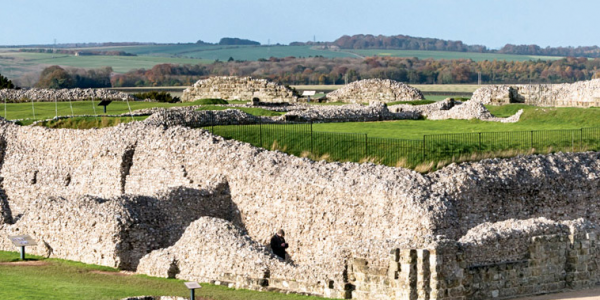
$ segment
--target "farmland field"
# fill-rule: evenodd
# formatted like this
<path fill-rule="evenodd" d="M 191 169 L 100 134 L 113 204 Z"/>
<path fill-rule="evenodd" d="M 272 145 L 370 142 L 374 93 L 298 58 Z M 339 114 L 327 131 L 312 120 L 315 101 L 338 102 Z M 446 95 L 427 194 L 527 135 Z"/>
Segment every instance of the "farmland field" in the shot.
<path fill-rule="evenodd" d="M 0 52 L 0 73 L 11 78 L 19 77 L 25 73 L 31 71 L 41 70 L 45 67 L 52 65 L 57 65 L 82 68 L 98 68 L 107 66 L 111 66 L 116 73 L 124 73 L 132 69 L 140 68 L 144 68 L 148 69 L 157 64 L 165 63 L 184 64 L 190 64 L 207 63 L 207 61 L 197 59 L 168 57 L 144 56 L 78 56 L 62 54 L 36 53 L 10 52 Z"/>
<path fill-rule="evenodd" d="M 516 55 L 510 55 L 486 53 L 404 50 L 383 50 L 379 49 L 365 50 L 347 50 L 333 51 L 322 49 L 316 49 L 310 46 L 285 46 L 281 45 L 263 46 L 232 46 L 184 44 L 168 44 L 164 45 L 149 45 L 106 47 L 74 48 L 70 50 L 125 51 L 139 56 L 79 56 L 59 54 L 16 52 L 16 48 L 0 48 L 0 73 L 12 79 L 20 77 L 29 72 L 40 71 L 45 67 L 52 65 L 85 68 L 97 68 L 107 66 L 111 66 L 116 73 L 124 73 L 132 69 L 144 68 L 148 69 L 157 64 L 165 63 L 182 64 L 189 64 L 210 63 L 216 60 L 226 61 L 230 58 L 245 61 L 255 61 L 262 58 L 277 57 L 281 58 L 290 56 L 299 57 L 322 56 L 328 58 L 345 57 L 387 56 L 444 59 L 472 59 L 476 61 L 498 59 L 496 60 L 521 61 L 542 59 L 553 60 L 559 59 L 562 57 Z"/>
<path fill-rule="evenodd" d="M 289 46 L 273 45 L 269 46 L 263 45 L 259 46 L 227 45 L 207 45 L 185 44 L 174 44 L 170 45 L 151 45 L 135 46 L 113 47 L 89 48 L 82 48 L 82 50 L 89 49 L 108 51 L 114 50 L 127 52 L 145 56 L 180 57 L 192 58 L 213 61 L 215 60 L 226 61 L 231 57 L 237 60 L 246 60 L 253 61 L 261 58 L 278 57 L 280 58 L 289 56 L 302 57 L 317 56 L 317 55 L 330 58 L 337 57 L 355 57 L 358 55 L 346 53 L 324 50 L 312 49 L 311 46 Z"/>
<path fill-rule="evenodd" d="M 520 55 L 512 55 L 492 53 L 459 52 L 443 51 L 406 50 L 378 49 L 354 49 L 350 50 L 344 49 L 344 52 L 357 54 L 364 57 L 369 56 L 380 56 L 403 57 L 416 57 L 420 59 L 425 59 L 432 58 L 437 60 L 442 59 L 450 60 L 457 59 L 471 59 L 475 61 L 494 60 L 516 61 L 541 60 L 556 60 L 561 59 L 564 57 L 552 56 L 542 56 Z"/>

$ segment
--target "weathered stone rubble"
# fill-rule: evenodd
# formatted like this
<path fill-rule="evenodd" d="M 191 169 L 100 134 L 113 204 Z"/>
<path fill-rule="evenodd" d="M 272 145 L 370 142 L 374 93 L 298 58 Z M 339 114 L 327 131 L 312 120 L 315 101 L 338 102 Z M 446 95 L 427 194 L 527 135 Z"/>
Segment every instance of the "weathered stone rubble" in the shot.
<path fill-rule="evenodd" d="M 143 122 L 153 125 L 199 127 L 215 125 L 231 125 L 254 124 L 261 122 L 268 122 L 272 119 L 256 117 L 237 109 L 233 109 L 209 111 L 199 111 L 192 109 L 179 109 L 175 110 L 159 109 Z"/>
<path fill-rule="evenodd" d="M 451 98 L 447 98 L 447 99 L 433 103 L 429 104 L 421 105 L 397 104 L 388 106 L 388 109 L 392 112 L 398 113 L 399 112 L 416 112 L 425 117 L 429 116 L 434 112 L 444 110 L 448 110 L 457 105 L 463 104 L 462 103 Z"/>
<path fill-rule="evenodd" d="M 268 123 L 281 123 L 290 121 L 297 122 L 358 122 L 392 120 L 418 119 L 424 116 L 434 120 L 451 119 L 476 119 L 500 122 L 517 122 L 523 110 L 508 118 L 496 118 L 480 103 L 463 103 L 449 99 L 431 104 L 415 106 L 407 105 L 395 105 L 388 108 L 385 104 L 375 101 L 368 106 L 356 104 L 337 106 L 325 106 L 297 105 L 289 106 L 285 115 L 277 117 L 256 117 L 236 109 L 229 109 L 221 111 L 196 111 L 196 107 L 181 107 L 169 109 L 159 108 L 133 111 L 134 115 L 153 113 L 145 122 L 149 124 L 172 126 L 178 125 L 192 127 L 200 127 L 214 125 L 249 124 L 255 124 L 259 122 Z"/>
<path fill-rule="evenodd" d="M 387 79 L 366 79 L 350 83 L 339 89 L 327 94 L 327 100 L 334 102 L 363 103 L 369 103 L 372 101 L 389 102 L 400 101 L 423 100 L 424 98 L 423 94 L 417 89 L 409 86 L 403 83 Z"/>
<path fill-rule="evenodd" d="M 582 81 L 571 84 L 540 84 L 518 85 L 490 85 L 480 88 L 475 91 L 471 100 L 487 104 L 500 105 L 510 103 L 522 103 L 541 106 L 568 107 L 596 107 L 600 106 L 600 78 L 588 81 Z"/>
<path fill-rule="evenodd" d="M 427 115 L 428 119 L 433 120 L 460 119 L 478 119 L 484 121 L 489 121 L 505 123 L 513 123 L 518 122 L 523 112 L 522 108 L 515 115 L 505 118 L 494 117 L 482 103 L 474 101 L 468 101 L 464 104 L 454 106 L 448 110 L 442 110 L 432 111 Z"/>
<path fill-rule="evenodd" d="M 13 89 L 0 89 L 0 100 L 4 101 L 5 100 L 10 103 L 17 102 L 23 102 L 32 101 L 40 102 L 69 101 L 79 101 L 95 99 L 112 100 L 117 100 L 122 101 L 127 100 L 131 101 L 136 100 L 130 95 L 125 93 L 104 89 L 81 89 L 77 88 L 73 89 L 41 89 L 33 88 L 31 89 L 21 89 L 17 90 Z"/>
<path fill-rule="evenodd" d="M 297 101 L 292 90 L 282 85 L 262 79 L 254 79 L 250 77 L 224 76 L 219 77 L 212 77 L 196 82 L 192 87 L 185 89 L 181 98 L 183 102 L 209 98 L 218 98 L 228 100 L 250 100 L 255 97 L 265 102 L 292 102 Z"/>
<path fill-rule="evenodd" d="M 330 122 L 341 122 L 374 121 L 408 119 L 417 119 L 421 116 L 417 112 L 407 111 L 403 111 L 392 113 L 385 104 L 376 101 L 367 106 L 358 104 L 339 106 L 306 106 L 301 109 L 290 111 L 280 118 L 281 120 L 296 121 L 307 121 Z"/>
<path fill-rule="evenodd" d="M 177 127 L 167 128 L 138 123 L 85 131 L 23 127 L 0 122 L 0 169 L 4 222 L 0 227 L 0 237 L 17 233 L 32 235 L 43 246 L 33 247 L 28 252 L 113 266 L 161 276 L 219 281 L 254 289 L 278 289 L 335 297 L 363 299 L 490 299 L 590 287 L 600 280 L 600 272 L 594 267 L 600 259 L 596 228 L 600 220 L 597 203 L 600 193 L 600 153 L 586 153 L 525 156 L 452 165 L 426 176 L 409 170 L 370 164 L 316 162 L 214 136 L 204 131 Z M 278 228 L 285 228 L 290 257 L 287 262 L 278 261 L 263 247 Z M 1 238 L 0 250 L 17 250 L 5 238 Z M 497 235 L 480 235 L 489 231 Z"/>

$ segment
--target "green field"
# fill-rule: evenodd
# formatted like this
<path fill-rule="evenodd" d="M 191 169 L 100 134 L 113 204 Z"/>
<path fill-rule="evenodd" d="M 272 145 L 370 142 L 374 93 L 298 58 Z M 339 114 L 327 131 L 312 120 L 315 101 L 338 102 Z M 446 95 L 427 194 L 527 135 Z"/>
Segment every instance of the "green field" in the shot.
<path fill-rule="evenodd" d="M 331 58 L 338 57 L 356 57 L 356 55 L 340 52 L 325 50 L 314 49 L 310 46 L 279 46 L 275 45 L 269 46 L 264 45 L 258 46 L 230 45 L 232 46 L 218 45 L 172 44 L 174 45 L 151 45 L 137 46 L 115 47 L 89 48 L 82 49 L 113 50 L 123 51 L 140 55 L 168 57 L 182 57 L 200 59 L 213 61 L 215 60 L 226 61 L 231 57 L 237 60 L 244 60 L 253 61 L 262 58 L 277 57 L 281 58 L 291 56 L 299 57 L 320 56 Z"/>
<path fill-rule="evenodd" d="M 361 49 L 349 50 L 343 49 L 344 52 L 357 54 L 364 57 L 371 56 L 411 57 L 416 57 L 420 59 L 427 59 L 432 58 L 437 60 L 442 59 L 450 60 L 461 59 L 471 59 L 474 61 L 496 60 L 515 61 L 542 60 L 556 60 L 561 59 L 564 57 L 552 56 L 541 56 L 519 55 L 512 55 L 492 53 L 459 52 L 443 51 L 406 50 L 378 49 Z"/>
<path fill-rule="evenodd" d="M 151 295 L 156 296 L 172 296 L 189 297 L 189 292 L 185 286 L 183 280 L 155 278 L 141 275 L 130 275 L 119 273 L 117 269 L 57 259 L 45 259 L 40 257 L 30 256 L 29 265 L 10 264 L 19 259 L 19 254 L 15 252 L 0 251 L 0 299 L 4 300 L 29 299 L 58 299 L 62 300 L 89 299 L 100 300 L 107 299 L 120 299 L 131 296 Z M 323 298 L 244 290 L 235 290 L 220 286 L 202 283 L 202 288 L 195 291 L 198 299 L 233 300 L 241 299 L 254 300 L 265 299 L 270 300 L 283 299 L 298 300 L 321 299 Z"/>

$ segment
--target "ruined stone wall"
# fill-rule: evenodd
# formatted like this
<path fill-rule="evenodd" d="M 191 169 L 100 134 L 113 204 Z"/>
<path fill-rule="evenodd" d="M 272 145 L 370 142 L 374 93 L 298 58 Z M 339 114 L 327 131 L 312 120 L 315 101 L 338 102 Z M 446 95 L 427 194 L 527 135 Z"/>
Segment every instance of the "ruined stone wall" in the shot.
<path fill-rule="evenodd" d="M 497 222 L 512 219 L 525 219 L 543 217 L 556 221 L 576 219 L 582 217 L 594 223 L 600 223 L 597 200 L 600 199 L 600 154 L 596 152 L 560 154 L 521 156 L 510 159 L 491 159 L 473 163 L 465 163 L 458 165 L 451 165 L 430 175 L 436 182 L 432 188 L 440 192 L 446 200 L 445 209 L 442 217 L 436 219 L 436 232 L 453 239 L 458 239 L 474 227 L 486 222 Z"/>
<path fill-rule="evenodd" d="M 71 101 L 79 101 L 95 99 L 110 100 L 128 100 L 132 101 L 135 100 L 130 94 L 103 89 L 82 89 L 78 88 L 70 89 L 41 89 L 33 88 L 31 89 L 22 89 L 18 90 L 12 89 L 0 89 L 0 100 L 12 103 L 32 101 L 38 102 Z"/>
<path fill-rule="evenodd" d="M 353 297 L 365 299 L 421 298 L 466 297 L 470 295 L 504 295 L 487 276 L 480 280 L 479 290 L 473 290 L 477 275 L 492 269 L 500 278 L 511 275 L 509 264 L 533 279 L 534 264 L 544 264 L 547 268 L 534 271 L 547 273 L 562 263 L 554 250 L 562 247 L 580 263 L 571 265 L 577 288 L 595 283 L 593 274 L 581 268 L 598 262 L 596 256 L 569 252 L 575 240 L 581 240 L 582 250 L 586 236 L 593 240 L 591 228 L 569 223 L 543 225 L 550 222 L 580 219 L 599 224 L 596 201 L 599 197 L 600 159 L 599 153 L 558 154 L 487 160 L 450 166 L 431 174 L 423 175 L 410 170 L 368 164 L 315 162 L 281 153 L 268 151 L 235 141 L 227 141 L 203 131 L 178 127 L 168 128 L 135 123 L 97 130 L 74 130 L 21 127 L 3 122 L 0 126 L 0 175 L 2 179 L 0 236 L 18 233 L 30 234 L 45 245 L 31 249 L 36 253 L 114 266 L 167 277 L 212 279 L 257 289 L 281 289 L 333 297 Z M 262 248 L 278 228 L 285 228 L 290 245 L 288 262 L 281 262 Z M 567 225 L 569 238 L 549 238 L 537 252 L 531 252 L 530 236 L 567 235 Z M 517 231 L 471 242 L 481 232 L 503 231 L 516 226 Z M 560 286 L 560 278 L 535 278 L 553 292 L 555 283 Z M 544 216 L 549 222 L 536 221 L 532 227 L 520 221 Z M 0 249 L 15 250 L 6 239 L 1 239 Z M 470 278 L 468 266 L 477 267 L 483 263 L 495 267 L 474 269 Z M 521 258 L 528 260 L 527 266 L 512 263 Z M 222 269 L 222 260 L 235 262 Z M 517 248 L 518 258 L 508 251 Z M 543 254 L 539 261 L 530 258 Z M 214 257 L 209 260 L 192 257 Z"/>
<path fill-rule="evenodd" d="M 417 89 L 409 86 L 403 83 L 387 79 L 366 79 L 351 83 L 326 95 L 328 101 L 334 102 L 361 103 L 369 103 L 372 101 L 379 101 L 384 103 L 398 101 L 404 101 L 421 100 L 425 99 L 422 93 Z"/>
<path fill-rule="evenodd" d="M 356 287 L 352 292 L 352 299 L 504 299 L 588 288 L 592 288 L 600 282 L 600 273 L 598 269 L 598 262 L 600 251 L 598 247 L 598 226 L 582 220 L 560 223 L 541 219 L 521 222 L 514 228 L 493 224 L 486 225 L 490 231 L 487 237 L 480 237 L 473 233 L 470 238 L 464 238 L 459 241 L 441 240 L 419 249 L 401 248 L 392 248 L 389 257 L 389 266 L 385 268 L 372 267 L 370 260 L 356 257 L 351 261 L 348 271 L 349 280 Z M 514 240 L 523 240 L 525 247 L 517 250 L 518 255 L 512 254 L 507 256 L 485 247 L 498 247 L 498 237 L 508 239 L 499 247 L 509 249 Z M 482 254 L 497 259 L 493 261 L 474 257 Z M 490 238 L 496 239 L 490 243 L 483 240 Z M 544 231 L 556 233 L 543 234 Z"/>
<path fill-rule="evenodd" d="M 284 123 L 289 121 L 298 122 L 359 122 L 393 120 L 403 120 L 407 119 L 414 120 L 424 116 L 434 120 L 451 119 L 476 119 L 507 123 L 517 122 L 523 110 L 508 118 L 501 118 L 495 117 L 480 103 L 476 102 L 458 103 L 449 99 L 432 104 L 415 106 L 409 105 L 395 105 L 388 108 L 385 104 L 375 101 L 366 106 L 354 104 L 339 106 L 318 106 L 294 105 L 285 108 L 286 114 L 278 117 L 256 117 L 234 108 L 220 111 L 196 111 L 194 107 L 188 108 L 138 110 L 134 114 L 151 113 L 153 114 L 143 122 L 153 125 L 199 127 L 215 125 L 232 125 L 266 123 Z"/>
<path fill-rule="evenodd" d="M 292 90 L 282 85 L 262 79 L 254 79 L 250 77 L 223 76 L 221 77 L 212 77 L 196 82 L 192 87 L 185 89 L 181 98 L 185 102 L 191 102 L 199 99 L 212 98 L 218 98 L 228 100 L 250 100 L 255 97 L 259 98 L 262 102 L 291 102 L 296 100 Z"/>
<path fill-rule="evenodd" d="M 540 84 L 518 85 L 491 85 L 480 88 L 475 91 L 471 100 L 486 104 L 497 105 L 512 103 L 523 103 L 531 105 L 562 107 L 596 107 L 600 106 L 600 78 L 594 80 L 577 82 L 572 84 Z"/>

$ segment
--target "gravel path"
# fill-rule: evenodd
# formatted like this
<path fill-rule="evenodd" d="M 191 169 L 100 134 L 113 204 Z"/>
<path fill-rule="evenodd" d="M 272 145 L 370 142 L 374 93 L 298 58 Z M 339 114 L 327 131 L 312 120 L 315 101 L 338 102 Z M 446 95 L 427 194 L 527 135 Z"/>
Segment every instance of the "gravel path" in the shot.
<path fill-rule="evenodd" d="M 529 297 L 519 298 L 515 300 L 576 300 L 600 300 L 600 288 L 595 288 L 597 289 L 593 289 L 578 291 L 562 293 L 544 295 L 540 296 Z"/>

